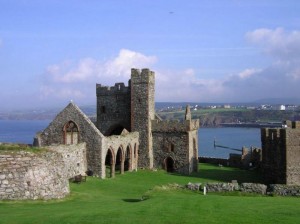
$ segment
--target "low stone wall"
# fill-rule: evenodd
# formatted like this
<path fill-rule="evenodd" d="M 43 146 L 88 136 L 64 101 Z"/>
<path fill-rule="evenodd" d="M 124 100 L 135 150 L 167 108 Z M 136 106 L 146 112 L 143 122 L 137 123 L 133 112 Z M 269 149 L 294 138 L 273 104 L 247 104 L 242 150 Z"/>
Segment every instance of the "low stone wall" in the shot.
<path fill-rule="evenodd" d="M 300 196 L 300 186 L 290 185 L 275 184 L 271 184 L 269 189 L 271 193 L 275 195 L 286 196 Z"/>
<path fill-rule="evenodd" d="M 230 192 L 237 191 L 257 194 L 266 195 L 292 196 L 295 196 L 300 197 L 300 186 L 294 186 L 278 184 L 271 184 L 268 189 L 267 185 L 256 183 L 241 183 L 240 186 L 237 182 L 233 181 L 232 183 L 208 183 L 204 184 L 198 183 L 193 183 L 189 182 L 185 187 L 187 189 L 194 191 L 199 191 L 203 190 L 204 191 L 204 187 L 206 187 L 205 192 Z"/>
<path fill-rule="evenodd" d="M 242 183 L 240 186 L 240 190 L 243 192 L 251 193 L 255 193 L 265 195 L 267 192 L 267 186 L 263 184 L 255 183 Z"/>
<path fill-rule="evenodd" d="M 34 153 L 23 151 L 11 151 L 1 152 L 0 159 L 0 200 L 28 200 L 45 199 L 43 200 L 62 198 L 69 194 L 69 178 L 86 171 L 85 155 L 85 143 L 71 146 L 51 146 L 48 151 L 40 153 Z"/>
<path fill-rule="evenodd" d="M 236 188 L 236 185 L 232 183 L 209 183 L 205 184 L 205 185 L 207 192 L 227 192 L 231 191 L 238 190 L 238 188 Z"/>

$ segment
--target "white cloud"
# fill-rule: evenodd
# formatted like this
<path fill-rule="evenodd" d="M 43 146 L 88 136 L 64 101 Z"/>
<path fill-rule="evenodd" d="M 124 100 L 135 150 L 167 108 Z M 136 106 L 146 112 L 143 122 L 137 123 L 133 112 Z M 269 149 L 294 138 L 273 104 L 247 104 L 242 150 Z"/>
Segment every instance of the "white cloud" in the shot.
<path fill-rule="evenodd" d="M 246 37 L 249 41 L 262 47 L 265 50 L 263 51 L 276 58 L 279 58 L 285 60 L 292 60 L 300 58 L 300 31 L 295 30 L 290 32 L 285 31 L 283 28 L 277 28 L 273 30 L 269 29 L 261 28 L 263 29 L 259 29 L 246 33 Z"/>
<path fill-rule="evenodd" d="M 105 85 L 112 85 L 116 82 L 127 82 L 130 77 L 131 68 L 141 68 L 148 67 L 154 64 L 157 60 L 155 56 L 146 56 L 141 53 L 125 49 L 122 49 L 116 57 L 106 61 L 97 60 L 93 58 L 84 58 L 76 62 L 69 60 L 67 60 L 61 63 L 48 66 L 42 78 L 43 80 L 43 84 L 40 89 L 40 98 L 44 99 L 49 97 L 53 97 L 59 99 L 77 99 L 82 100 L 86 99 L 90 101 L 95 99 L 95 83 L 100 82 Z"/>
<path fill-rule="evenodd" d="M 117 57 L 105 63 L 105 74 L 112 75 L 118 77 L 123 77 L 121 76 L 128 78 L 130 73 L 131 68 L 143 68 L 154 64 L 157 60 L 158 59 L 154 56 L 146 56 L 140 53 L 125 49 L 122 49 Z"/>

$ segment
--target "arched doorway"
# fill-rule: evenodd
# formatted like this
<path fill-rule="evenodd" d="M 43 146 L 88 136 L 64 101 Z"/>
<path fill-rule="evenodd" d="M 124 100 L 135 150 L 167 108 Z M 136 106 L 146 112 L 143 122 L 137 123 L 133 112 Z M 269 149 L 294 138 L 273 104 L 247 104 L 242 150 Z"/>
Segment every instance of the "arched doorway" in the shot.
<path fill-rule="evenodd" d="M 165 170 L 168 172 L 174 172 L 174 162 L 173 158 L 169 157 L 168 156 L 165 160 Z"/>
<path fill-rule="evenodd" d="M 125 155 L 124 168 L 125 171 L 131 171 L 132 169 L 132 161 L 131 157 L 132 155 L 130 146 L 128 145 L 126 149 Z"/>
<path fill-rule="evenodd" d="M 119 147 L 117 152 L 116 159 L 115 171 L 120 173 L 121 174 L 125 173 L 124 172 L 124 163 L 123 152 L 121 147 Z"/>
<path fill-rule="evenodd" d="M 79 131 L 78 127 L 76 123 L 72 121 L 68 121 L 64 126 L 63 128 L 64 140 L 64 144 L 69 145 L 73 144 L 77 144 L 78 142 L 79 135 Z"/>
<path fill-rule="evenodd" d="M 106 171 L 105 169 L 106 175 L 106 177 L 114 177 L 115 175 L 115 167 L 114 160 L 113 151 L 110 149 L 108 149 L 105 160 L 105 165 Z M 107 175 L 108 174 L 110 175 Z"/>

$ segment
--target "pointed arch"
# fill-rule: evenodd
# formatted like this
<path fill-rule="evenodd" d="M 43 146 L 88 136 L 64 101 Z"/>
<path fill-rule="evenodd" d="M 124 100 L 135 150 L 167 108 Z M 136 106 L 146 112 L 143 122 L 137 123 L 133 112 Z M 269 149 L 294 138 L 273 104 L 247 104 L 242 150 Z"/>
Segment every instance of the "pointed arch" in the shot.
<path fill-rule="evenodd" d="M 117 151 L 116 156 L 115 170 L 118 171 L 119 171 L 120 174 L 123 174 L 124 172 L 124 155 L 123 148 L 124 147 L 120 146 Z"/>
<path fill-rule="evenodd" d="M 126 148 L 125 154 L 124 169 L 126 171 L 132 171 L 132 149 L 130 143 Z"/>
<path fill-rule="evenodd" d="M 79 143 L 79 130 L 78 125 L 73 121 L 71 120 L 66 123 L 65 124 L 63 128 L 63 134 L 64 144 L 68 145 L 77 144 Z"/>
<path fill-rule="evenodd" d="M 105 175 L 106 177 L 108 176 L 107 173 L 109 173 L 109 177 L 111 177 L 111 178 L 115 176 L 115 158 L 113 149 L 109 148 L 107 151 L 105 159 L 105 167 L 106 167 L 105 171 Z"/>

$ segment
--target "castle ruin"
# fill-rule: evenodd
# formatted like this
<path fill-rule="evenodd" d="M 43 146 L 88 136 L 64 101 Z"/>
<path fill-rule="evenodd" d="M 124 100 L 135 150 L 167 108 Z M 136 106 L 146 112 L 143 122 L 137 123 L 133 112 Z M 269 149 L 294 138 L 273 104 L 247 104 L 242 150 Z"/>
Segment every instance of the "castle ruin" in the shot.
<path fill-rule="evenodd" d="M 189 174 L 197 171 L 198 157 L 198 136 L 199 120 L 192 120 L 189 107 L 187 107 L 184 121 L 163 121 L 159 116 L 155 114 L 155 76 L 154 72 L 147 69 L 131 69 L 131 78 L 128 82 L 128 87 L 123 83 L 117 83 L 111 87 L 103 86 L 100 84 L 96 84 L 97 103 L 97 120 L 95 124 L 72 102 L 61 112 L 57 116 L 44 131 L 38 134 L 35 141 L 35 145 L 40 146 L 57 145 L 61 144 L 70 145 L 85 142 L 86 146 L 87 169 L 94 175 L 103 178 L 110 177 L 114 177 L 116 172 L 132 171 L 138 168 L 155 169 L 164 169 L 169 172 L 176 172 L 184 174 Z"/>

